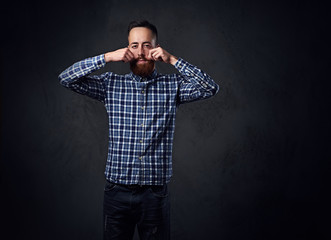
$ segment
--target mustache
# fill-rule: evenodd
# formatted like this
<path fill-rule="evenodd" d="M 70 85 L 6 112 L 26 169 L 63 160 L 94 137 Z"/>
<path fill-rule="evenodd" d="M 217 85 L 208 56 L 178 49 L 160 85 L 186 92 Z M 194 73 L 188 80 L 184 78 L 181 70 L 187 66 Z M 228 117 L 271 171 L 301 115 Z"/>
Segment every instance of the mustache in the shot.
<path fill-rule="evenodd" d="M 140 56 L 136 58 L 135 58 L 132 60 L 130 61 L 135 63 L 138 62 L 140 60 L 142 60 L 150 62 L 154 62 L 154 60 L 147 58 L 144 56 Z"/>

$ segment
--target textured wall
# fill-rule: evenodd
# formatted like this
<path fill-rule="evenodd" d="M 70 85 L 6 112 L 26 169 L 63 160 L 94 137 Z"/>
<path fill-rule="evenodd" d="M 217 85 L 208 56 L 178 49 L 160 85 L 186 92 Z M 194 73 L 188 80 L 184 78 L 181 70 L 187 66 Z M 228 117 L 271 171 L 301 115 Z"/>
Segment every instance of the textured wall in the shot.
<path fill-rule="evenodd" d="M 329 104 L 326 76 L 322 71 L 327 67 L 323 50 L 325 41 L 322 34 L 327 30 L 324 6 L 301 1 L 289 3 L 257 1 L 154 1 L 100 0 L 71 3 L 47 2 L 16 2 L 4 7 L 1 19 L 3 26 L 1 52 L 1 216 L 6 221 L 2 226 L 10 235 L 9 239 L 78 239 L 102 239 L 102 227 L 103 175 L 107 151 L 107 118 L 104 107 L 101 103 L 63 88 L 56 79 L 60 72 L 77 61 L 126 46 L 127 42 L 126 27 L 132 19 L 147 18 L 158 27 L 161 46 L 170 52 L 198 66 L 214 78 L 220 86 L 220 92 L 213 98 L 180 106 L 177 115 L 174 149 L 174 175 L 170 185 L 171 201 L 172 240 L 217 239 L 317 239 L 327 234 L 327 208 L 325 196 L 327 189 L 326 178 L 330 168 L 327 162 L 330 157 L 327 112 Z M 110 63 L 95 74 L 107 71 L 125 73 L 129 71 L 128 65 L 121 63 Z M 156 66 L 163 73 L 176 71 L 171 67 L 160 63 Z"/>

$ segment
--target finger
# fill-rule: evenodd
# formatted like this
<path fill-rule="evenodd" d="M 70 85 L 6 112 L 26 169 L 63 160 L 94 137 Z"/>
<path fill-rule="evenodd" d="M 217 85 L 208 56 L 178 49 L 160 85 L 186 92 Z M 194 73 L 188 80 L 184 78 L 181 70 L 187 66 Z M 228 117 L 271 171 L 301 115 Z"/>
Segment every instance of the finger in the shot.
<path fill-rule="evenodd" d="M 162 53 L 160 52 L 158 52 L 154 54 L 153 57 L 155 60 L 156 61 L 163 61 L 162 58 Z"/>
<path fill-rule="evenodd" d="M 126 62 L 125 63 L 129 61 L 127 57 L 125 56 L 124 55 L 122 61 Z"/>
<path fill-rule="evenodd" d="M 151 54 L 155 54 L 154 53 L 159 51 L 159 49 L 158 48 L 154 48 L 149 51 Z"/>
<path fill-rule="evenodd" d="M 134 58 L 134 54 L 128 49 L 126 52 L 126 55 L 130 57 L 130 58 Z"/>
<path fill-rule="evenodd" d="M 128 55 L 130 59 L 131 60 L 135 58 L 134 54 L 133 54 L 131 51 Z"/>
<path fill-rule="evenodd" d="M 130 61 L 131 61 L 135 58 L 133 53 L 132 53 L 128 48 L 125 54 L 125 55 L 129 62 Z"/>
<path fill-rule="evenodd" d="M 153 56 L 152 56 L 155 51 L 151 50 L 150 50 L 147 57 L 149 60 L 153 60 Z"/>
<path fill-rule="evenodd" d="M 153 48 L 149 51 L 153 53 L 159 50 L 158 49 L 158 48 Z"/>
<path fill-rule="evenodd" d="M 131 56 L 128 52 L 125 56 L 128 61 L 132 61 L 130 60 L 134 59 L 134 57 L 132 53 Z"/>
<path fill-rule="evenodd" d="M 159 52 L 160 51 L 156 50 L 152 52 L 151 55 L 152 59 L 155 60 L 156 60 L 156 55 L 160 54 L 159 53 Z"/>
<path fill-rule="evenodd" d="M 152 60 L 156 61 L 154 60 L 156 60 L 155 55 L 157 54 L 153 53 L 151 55 Z"/>

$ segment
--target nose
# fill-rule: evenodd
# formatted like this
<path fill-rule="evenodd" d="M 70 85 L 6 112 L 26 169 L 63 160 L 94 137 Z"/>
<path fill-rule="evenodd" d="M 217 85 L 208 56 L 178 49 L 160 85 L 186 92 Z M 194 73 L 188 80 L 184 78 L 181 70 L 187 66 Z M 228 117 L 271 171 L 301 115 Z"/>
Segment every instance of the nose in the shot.
<path fill-rule="evenodd" d="M 140 56 L 144 55 L 143 48 L 144 47 L 140 46 L 138 48 L 138 56 Z"/>

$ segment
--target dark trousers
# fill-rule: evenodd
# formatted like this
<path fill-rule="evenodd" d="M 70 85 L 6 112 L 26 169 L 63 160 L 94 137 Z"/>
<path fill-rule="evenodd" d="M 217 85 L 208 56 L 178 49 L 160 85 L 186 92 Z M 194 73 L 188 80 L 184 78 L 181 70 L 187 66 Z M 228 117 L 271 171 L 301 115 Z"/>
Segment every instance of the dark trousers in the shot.
<path fill-rule="evenodd" d="M 132 240 L 134 234 L 135 226 L 137 226 L 140 240 L 148 240 L 152 239 L 163 240 L 170 240 L 170 234 L 169 201 L 167 185 L 159 186 L 118 185 L 113 183 L 107 182 L 105 186 L 104 195 L 104 240 Z"/>

